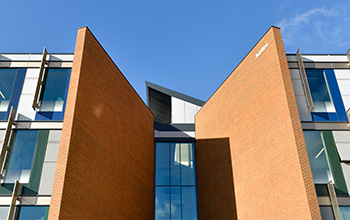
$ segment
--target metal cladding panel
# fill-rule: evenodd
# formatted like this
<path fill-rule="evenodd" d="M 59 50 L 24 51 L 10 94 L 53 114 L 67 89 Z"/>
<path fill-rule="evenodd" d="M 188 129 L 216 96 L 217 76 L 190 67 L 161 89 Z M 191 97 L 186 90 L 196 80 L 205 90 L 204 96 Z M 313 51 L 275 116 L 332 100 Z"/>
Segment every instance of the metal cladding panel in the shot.
<path fill-rule="evenodd" d="M 164 124 L 171 123 L 171 98 L 170 96 L 158 91 L 151 88 L 150 87 L 148 91 L 149 93 L 149 106 L 151 111 L 154 115 L 155 119 L 155 123 L 156 122 Z"/>

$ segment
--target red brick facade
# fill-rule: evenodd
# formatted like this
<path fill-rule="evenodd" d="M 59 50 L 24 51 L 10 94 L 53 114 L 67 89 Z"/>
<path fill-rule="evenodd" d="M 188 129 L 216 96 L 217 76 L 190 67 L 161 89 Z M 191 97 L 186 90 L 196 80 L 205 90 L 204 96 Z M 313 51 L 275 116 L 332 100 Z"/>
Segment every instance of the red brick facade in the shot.
<path fill-rule="evenodd" d="M 94 37 L 87 27 L 79 28 L 77 38 L 63 127 L 49 215 L 49 219 L 124 219 L 153 219 L 154 139 L 154 117 L 111 59 Z"/>
<path fill-rule="evenodd" d="M 202 220 L 214 219 L 321 219 L 320 213 L 298 112 L 285 52 L 279 28 L 272 27 L 248 54 L 196 115 L 197 161 L 198 195 L 199 215 Z M 228 165 L 231 166 L 232 174 L 222 175 L 218 174 L 219 170 L 229 171 Z M 221 215 L 224 211 L 237 211 L 227 218 Z M 230 188 L 226 178 L 232 179 L 233 183 Z M 225 158 L 223 152 L 228 152 L 231 158 Z M 221 140 L 227 140 L 225 144 L 217 144 Z M 225 180 L 224 188 L 220 185 Z M 216 208 L 223 211 L 215 212 Z M 234 194 L 234 199 L 230 197 Z M 228 194 L 228 199 L 224 199 Z"/>

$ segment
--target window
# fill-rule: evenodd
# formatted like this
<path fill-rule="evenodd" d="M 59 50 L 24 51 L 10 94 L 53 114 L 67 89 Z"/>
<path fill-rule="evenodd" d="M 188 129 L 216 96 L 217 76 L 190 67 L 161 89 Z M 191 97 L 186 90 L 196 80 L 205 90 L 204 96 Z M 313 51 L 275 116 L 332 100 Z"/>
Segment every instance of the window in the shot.
<path fill-rule="evenodd" d="M 71 69 L 46 69 L 46 72 L 44 82 L 41 93 L 36 120 L 63 120 L 63 115 L 68 89 L 69 80 Z"/>
<path fill-rule="evenodd" d="M 347 121 L 347 118 L 344 105 L 341 96 L 335 75 L 332 69 L 321 70 L 323 69 L 306 69 L 306 73 L 313 102 L 314 107 L 311 113 L 314 121 Z"/>
<path fill-rule="evenodd" d="M 17 109 L 19 100 L 23 85 L 26 71 L 26 69 L 1 68 L 0 71 L 0 120 L 7 120 L 8 116 L 11 106 L 12 106 L 16 109 Z"/>
<path fill-rule="evenodd" d="M 316 191 L 319 196 L 328 196 L 327 184 L 331 181 L 334 183 L 335 190 L 337 195 L 343 196 L 348 194 L 347 186 L 345 180 L 339 157 L 336 147 L 332 131 L 304 131 L 304 136 L 306 145 L 311 168 L 314 182 L 316 185 Z"/>
<path fill-rule="evenodd" d="M 155 189 L 155 220 L 175 219 L 192 220 L 197 219 L 197 209 L 196 188 L 194 148 L 194 143 L 173 143 L 157 142 L 155 150 L 156 157 L 155 162 L 155 180 L 156 184 Z"/>
<path fill-rule="evenodd" d="M 15 220 L 44 220 L 48 219 L 49 206 L 18 206 L 16 210 Z"/>
<path fill-rule="evenodd" d="M 9 149 L 5 163 L 3 183 L 0 187 L 0 194 L 11 194 L 13 186 L 16 180 L 20 182 L 23 187 L 22 194 L 27 194 L 31 195 L 39 193 L 38 191 L 47 144 L 49 130 L 18 130 L 13 132 L 10 143 L 10 149 Z"/>

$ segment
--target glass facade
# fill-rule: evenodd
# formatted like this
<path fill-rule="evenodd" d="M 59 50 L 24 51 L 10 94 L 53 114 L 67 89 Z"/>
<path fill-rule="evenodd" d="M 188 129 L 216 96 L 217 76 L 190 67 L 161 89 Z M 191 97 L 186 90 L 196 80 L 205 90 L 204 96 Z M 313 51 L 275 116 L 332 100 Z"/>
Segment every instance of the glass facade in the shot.
<path fill-rule="evenodd" d="M 306 73 L 314 106 L 313 112 L 336 112 L 331 96 L 326 76 L 324 70 L 308 69 L 310 70 L 306 70 Z"/>
<path fill-rule="evenodd" d="M 155 146 L 155 184 L 156 182 L 155 191 L 155 220 L 162 220 L 169 219 L 174 220 L 193 220 L 197 219 L 196 179 L 195 162 L 194 152 L 195 154 L 194 143 L 179 143 L 157 142 Z"/>
<path fill-rule="evenodd" d="M 65 106 L 65 101 L 67 96 L 68 90 L 69 81 L 71 69 L 50 69 L 46 69 L 44 82 L 41 93 L 36 120 L 63 120 L 63 114 Z"/>
<path fill-rule="evenodd" d="M 49 130 L 15 130 L 12 134 L 9 151 L 6 157 L 4 170 L 4 174 L 3 183 L 0 188 L 0 194 L 7 194 L 11 193 L 14 184 L 17 179 L 21 184 L 21 194 L 37 195 L 38 191 L 43 165 L 47 144 L 48 140 Z"/>
<path fill-rule="evenodd" d="M 18 206 L 16 210 L 15 220 L 47 220 L 48 218 L 49 207 L 47 206 Z"/>
<path fill-rule="evenodd" d="M 0 69 L 0 111 L 7 111 L 12 92 L 14 85 L 17 69 Z"/>

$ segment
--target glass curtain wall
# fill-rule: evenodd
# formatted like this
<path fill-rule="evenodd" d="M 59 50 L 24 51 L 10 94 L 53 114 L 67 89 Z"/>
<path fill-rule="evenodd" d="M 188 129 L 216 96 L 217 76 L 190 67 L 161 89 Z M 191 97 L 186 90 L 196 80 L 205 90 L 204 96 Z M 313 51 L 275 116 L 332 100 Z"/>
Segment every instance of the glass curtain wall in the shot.
<path fill-rule="evenodd" d="M 155 205 L 155 220 L 197 220 L 197 208 L 196 185 L 195 156 L 194 143 L 171 143 L 157 142 L 155 150 Z"/>

